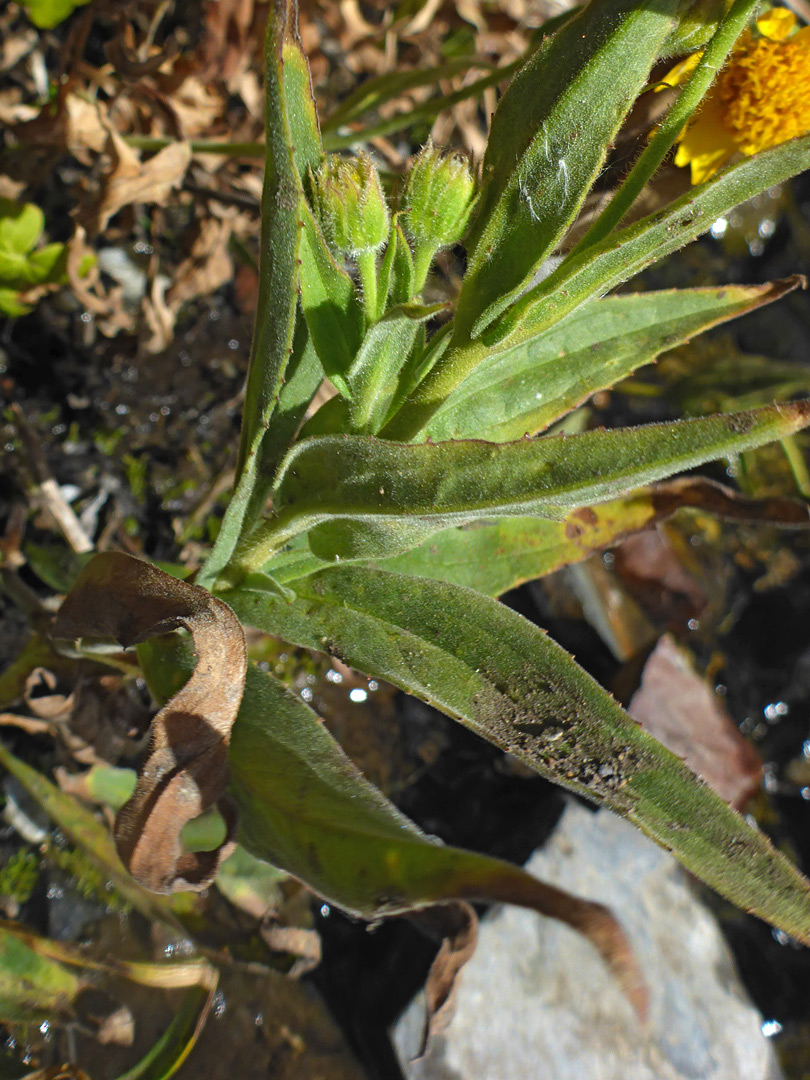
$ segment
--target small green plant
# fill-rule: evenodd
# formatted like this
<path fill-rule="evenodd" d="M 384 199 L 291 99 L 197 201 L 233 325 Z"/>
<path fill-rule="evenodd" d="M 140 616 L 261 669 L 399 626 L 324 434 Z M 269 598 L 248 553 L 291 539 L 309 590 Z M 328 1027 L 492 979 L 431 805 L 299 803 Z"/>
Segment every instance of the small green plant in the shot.
<path fill-rule="evenodd" d="M 70 16 L 76 8 L 84 6 L 90 0 L 22 0 L 22 5 L 34 25 L 41 29 L 50 29 L 58 25 Z"/>
<path fill-rule="evenodd" d="M 426 146 L 405 178 L 401 206 L 390 206 L 369 157 L 325 158 L 306 63 L 296 36 L 294 3 L 275 0 L 267 37 L 267 141 L 258 308 L 233 496 L 210 554 L 191 585 L 121 554 L 101 553 L 82 571 L 57 620 L 55 636 L 110 635 L 133 645 L 162 708 L 138 786 L 116 821 L 118 851 L 142 882 L 162 891 L 207 885 L 236 836 L 252 854 L 303 879 L 321 896 L 368 919 L 453 899 L 496 898 L 529 905 L 582 928 L 626 976 L 618 934 L 607 931 L 604 912 L 540 884 L 509 864 L 445 846 L 420 832 L 352 767 L 312 710 L 271 674 L 246 663 L 240 623 L 272 633 L 291 645 L 325 652 L 430 703 L 544 775 L 629 819 L 730 900 L 810 944 L 810 885 L 770 843 L 652 738 L 550 637 L 496 600 L 509 587 L 570 563 L 683 505 L 717 505 L 717 487 L 660 483 L 675 473 L 788 436 L 810 424 L 810 402 L 800 401 L 705 418 L 563 437 L 548 430 L 581 403 L 700 331 L 772 301 L 799 285 L 799 278 L 773 284 L 610 295 L 617 285 L 697 237 L 734 206 L 810 167 L 810 135 L 734 163 L 651 216 L 621 227 L 635 198 L 673 146 L 756 11 L 756 0 L 736 0 L 721 20 L 703 20 L 702 7 L 677 0 L 596 0 L 559 21 L 514 77 L 494 116 L 479 184 L 468 161 Z M 574 248 L 545 273 L 605 163 L 609 147 L 658 62 L 687 42 L 705 47 L 678 99 L 605 209 Z M 436 252 L 464 240 L 467 269 L 454 304 L 426 305 L 421 294 Z M 182 846 L 182 826 L 217 805 L 228 836 L 218 850 L 191 852 Z M 179 626 L 192 630 L 198 660 L 181 640 L 149 639 Z M 312 402 L 326 375 L 338 393 L 315 412 Z"/>
<path fill-rule="evenodd" d="M 38 247 L 45 223 L 43 211 L 33 203 L 17 203 L 0 197 L 0 313 L 10 316 L 21 316 L 31 311 L 33 301 L 43 291 L 42 287 L 61 285 L 67 281 L 67 249 L 63 243 L 52 243 Z"/>

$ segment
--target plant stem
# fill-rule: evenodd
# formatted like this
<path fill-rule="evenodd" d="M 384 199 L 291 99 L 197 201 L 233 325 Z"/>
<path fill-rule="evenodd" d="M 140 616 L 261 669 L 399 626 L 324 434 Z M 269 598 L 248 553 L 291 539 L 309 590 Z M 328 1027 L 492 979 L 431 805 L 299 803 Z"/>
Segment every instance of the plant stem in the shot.
<path fill-rule="evenodd" d="M 609 203 L 585 235 L 569 254 L 569 258 L 600 242 L 621 222 L 644 187 L 651 178 L 671 149 L 686 124 L 702 100 L 758 5 L 759 0 L 736 0 L 709 42 L 694 72 L 658 129 Z"/>
<path fill-rule="evenodd" d="M 430 246 L 418 245 L 414 254 L 414 284 L 413 291 L 416 296 L 420 295 L 424 287 L 436 250 Z"/>
<path fill-rule="evenodd" d="M 233 157 L 245 157 L 264 158 L 267 149 L 264 143 L 256 142 L 232 142 L 212 140 L 190 140 L 191 153 L 203 153 L 220 154 Z M 123 136 L 125 143 L 134 148 L 149 152 L 156 152 L 180 141 L 165 137 L 156 137 L 136 135 Z"/>
<path fill-rule="evenodd" d="M 260 523 L 249 536 L 242 539 L 237 547 L 234 557 L 223 575 L 223 581 L 227 581 L 229 569 L 235 571 L 238 576 L 260 570 L 274 554 L 287 544 L 295 536 L 324 518 L 318 514 L 301 515 L 288 510 L 276 516 Z"/>
<path fill-rule="evenodd" d="M 356 259 L 363 292 L 364 301 L 367 317 L 368 324 L 375 323 L 379 319 L 378 304 L 377 267 L 376 254 L 373 250 L 357 254 Z"/>

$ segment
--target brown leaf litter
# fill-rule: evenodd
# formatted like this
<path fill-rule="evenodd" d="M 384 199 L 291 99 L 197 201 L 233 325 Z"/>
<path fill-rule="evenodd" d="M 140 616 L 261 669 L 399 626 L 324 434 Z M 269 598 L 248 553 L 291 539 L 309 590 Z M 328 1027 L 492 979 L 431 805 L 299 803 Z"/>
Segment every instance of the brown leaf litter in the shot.
<path fill-rule="evenodd" d="M 197 656 L 197 667 L 186 685 L 166 703 L 154 719 L 148 752 L 140 770 L 135 792 L 116 817 L 115 841 L 121 859 L 139 883 L 156 892 L 205 888 L 213 879 L 221 861 L 232 850 L 237 815 L 226 795 L 228 742 L 241 700 L 247 663 L 244 636 L 239 622 L 227 606 L 196 585 L 181 581 L 145 562 L 114 551 L 97 555 L 83 570 L 61 607 L 53 629 L 54 637 L 112 636 L 126 647 L 181 627 L 190 631 Z M 180 834 L 184 825 L 216 805 L 226 822 L 227 838 L 214 852 L 185 852 Z"/>

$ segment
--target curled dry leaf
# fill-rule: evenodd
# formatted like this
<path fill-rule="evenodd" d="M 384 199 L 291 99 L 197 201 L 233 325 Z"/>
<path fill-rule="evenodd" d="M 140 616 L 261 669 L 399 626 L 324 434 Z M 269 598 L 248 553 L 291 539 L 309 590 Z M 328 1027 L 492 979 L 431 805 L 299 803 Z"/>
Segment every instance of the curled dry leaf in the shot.
<path fill-rule="evenodd" d="M 57 692 L 57 679 L 54 673 L 45 667 L 35 667 L 26 680 L 24 698 L 25 703 L 33 714 L 41 720 L 52 721 L 66 717 L 73 707 L 74 703 L 74 694 L 67 695 Z"/>
<path fill-rule="evenodd" d="M 724 800 L 741 811 L 758 789 L 762 778 L 762 763 L 755 749 L 740 732 L 706 681 L 696 673 L 687 654 L 668 633 L 661 638 L 646 663 L 640 687 L 630 702 L 628 712 L 646 730 L 676 754 Z"/>
<path fill-rule="evenodd" d="M 163 205 L 171 193 L 182 182 L 191 159 L 190 145 L 185 142 L 172 143 L 144 162 L 111 126 L 108 130 L 109 140 L 107 148 L 113 159 L 113 170 L 106 178 L 99 206 L 95 210 L 94 231 L 101 232 L 112 216 L 125 206 L 137 202 Z"/>
<path fill-rule="evenodd" d="M 410 916 L 411 920 L 431 935 L 437 930 L 442 936 L 441 945 L 431 966 L 425 985 L 426 1013 L 422 1038 L 417 1058 L 424 1056 L 430 1039 L 444 1030 L 452 1017 L 458 976 L 463 967 L 473 957 L 478 937 L 478 918 L 472 906 L 465 902 L 452 902 L 427 908 Z"/>
<path fill-rule="evenodd" d="M 224 795 L 228 777 L 227 752 L 231 731 L 242 698 L 246 668 L 246 651 L 242 628 L 230 608 L 198 586 L 177 579 L 147 563 L 122 553 L 108 552 L 96 556 L 83 570 L 60 610 L 53 629 L 55 637 L 111 636 L 127 647 L 183 626 L 191 633 L 197 657 L 196 669 L 187 683 L 154 718 L 147 757 L 141 767 L 134 794 L 118 813 L 115 826 L 116 847 L 123 862 L 141 884 L 155 892 L 205 888 L 212 880 L 220 862 L 232 849 L 237 817 L 232 803 Z M 180 835 L 184 825 L 216 804 L 227 823 L 227 838 L 216 851 L 185 852 Z"/>

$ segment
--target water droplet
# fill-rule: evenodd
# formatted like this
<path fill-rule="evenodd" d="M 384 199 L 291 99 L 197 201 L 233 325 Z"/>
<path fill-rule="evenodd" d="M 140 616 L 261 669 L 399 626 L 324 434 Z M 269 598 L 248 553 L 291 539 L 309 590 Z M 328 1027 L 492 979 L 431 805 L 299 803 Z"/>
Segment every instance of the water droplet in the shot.
<path fill-rule="evenodd" d="M 349 694 L 350 700 L 355 703 L 361 703 L 367 701 L 368 694 L 366 690 L 361 688 L 353 688 Z"/>
<path fill-rule="evenodd" d="M 775 703 L 770 703 L 764 707 L 763 712 L 766 719 L 769 723 L 774 723 L 789 712 L 789 706 L 784 702 L 780 701 Z"/>
<path fill-rule="evenodd" d="M 716 239 L 721 238 L 726 232 L 729 224 L 726 218 L 720 216 L 712 225 L 710 229 L 711 236 Z"/>
<path fill-rule="evenodd" d="M 783 1029 L 783 1025 L 774 1018 L 763 1020 L 761 1027 L 762 1033 L 766 1038 L 771 1038 L 779 1034 Z"/>

